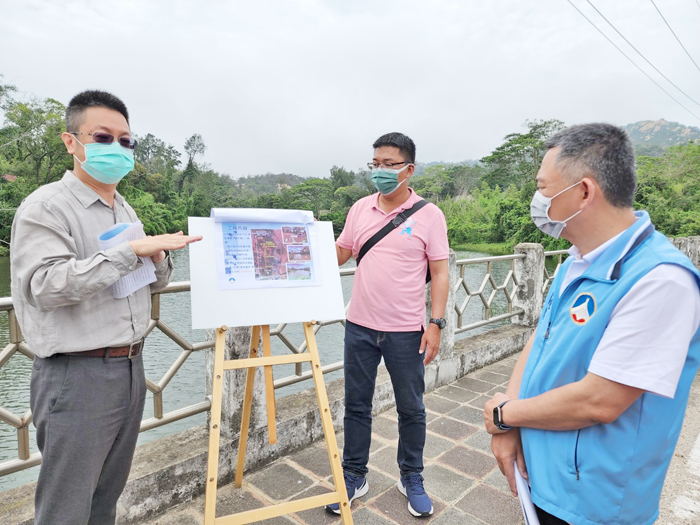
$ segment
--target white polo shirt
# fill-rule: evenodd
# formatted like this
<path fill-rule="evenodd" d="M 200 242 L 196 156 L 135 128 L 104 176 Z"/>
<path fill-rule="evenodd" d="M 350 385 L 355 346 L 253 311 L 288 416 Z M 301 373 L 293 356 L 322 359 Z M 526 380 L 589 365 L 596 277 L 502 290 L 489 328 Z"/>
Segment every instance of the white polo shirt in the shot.
<path fill-rule="evenodd" d="M 663 264 L 656 267 L 639 280 L 619 302 L 613 311 L 607 327 L 587 371 L 610 380 L 670 398 L 674 397 L 677 385 L 686 359 L 690 341 L 700 325 L 700 295 L 693 274 L 687 270 L 674 264 Z M 568 250 L 573 259 L 562 282 L 560 295 L 569 283 L 584 273 L 593 262 L 616 240 L 616 236 L 584 256 L 574 245 Z"/>

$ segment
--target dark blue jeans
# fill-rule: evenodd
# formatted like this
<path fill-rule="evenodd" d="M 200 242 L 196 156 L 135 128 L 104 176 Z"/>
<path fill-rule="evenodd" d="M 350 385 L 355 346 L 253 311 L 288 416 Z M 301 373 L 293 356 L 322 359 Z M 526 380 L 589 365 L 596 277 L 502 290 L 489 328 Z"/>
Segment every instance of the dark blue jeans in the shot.
<path fill-rule="evenodd" d="M 423 331 L 401 332 L 382 332 L 371 329 L 346 321 L 344 357 L 345 392 L 344 443 L 343 466 L 344 471 L 356 476 L 365 476 L 368 471 L 367 466 L 371 441 L 372 403 L 378 366 L 382 357 L 390 375 L 396 400 L 399 434 L 397 460 L 401 474 L 420 473 L 423 469 L 423 451 L 426 435 L 426 416 L 423 401 L 424 385 L 424 374 L 423 355 L 419 354 L 420 343 Z"/>

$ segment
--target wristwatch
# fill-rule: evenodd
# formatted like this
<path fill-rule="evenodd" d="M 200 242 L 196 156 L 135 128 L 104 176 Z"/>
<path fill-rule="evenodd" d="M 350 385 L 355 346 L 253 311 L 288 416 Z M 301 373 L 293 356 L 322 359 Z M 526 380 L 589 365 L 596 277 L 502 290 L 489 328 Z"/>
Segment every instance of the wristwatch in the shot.
<path fill-rule="evenodd" d="M 509 400 L 506 400 L 493 409 L 493 417 L 494 425 L 496 426 L 501 430 L 509 430 L 514 427 L 507 425 L 503 423 L 502 414 L 502 408 L 505 404 L 509 402 Z"/>
<path fill-rule="evenodd" d="M 436 324 L 439 328 L 441 330 L 445 328 L 447 323 L 445 319 L 443 318 L 431 318 L 428 323 L 431 323 Z"/>

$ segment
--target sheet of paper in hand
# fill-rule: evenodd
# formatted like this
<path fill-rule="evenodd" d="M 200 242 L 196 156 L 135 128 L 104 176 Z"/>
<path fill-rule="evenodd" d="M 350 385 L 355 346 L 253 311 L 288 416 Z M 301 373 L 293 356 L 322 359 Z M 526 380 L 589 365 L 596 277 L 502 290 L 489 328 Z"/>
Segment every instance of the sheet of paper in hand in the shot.
<path fill-rule="evenodd" d="M 112 285 L 112 292 L 114 297 L 118 299 L 125 298 L 137 290 L 156 281 L 155 267 L 150 257 L 140 257 L 142 264 L 139 268 L 121 278 Z M 106 250 L 116 246 L 124 242 L 141 239 L 146 237 L 142 223 L 138 221 L 133 223 L 119 223 L 104 231 L 99 237 L 100 249 Z"/>
<path fill-rule="evenodd" d="M 521 474 L 518 468 L 517 462 L 514 462 L 514 470 L 518 495 L 526 525 L 540 525 L 540 523 L 533 503 L 531 497 L 530 488 L 527 482 Z"/>

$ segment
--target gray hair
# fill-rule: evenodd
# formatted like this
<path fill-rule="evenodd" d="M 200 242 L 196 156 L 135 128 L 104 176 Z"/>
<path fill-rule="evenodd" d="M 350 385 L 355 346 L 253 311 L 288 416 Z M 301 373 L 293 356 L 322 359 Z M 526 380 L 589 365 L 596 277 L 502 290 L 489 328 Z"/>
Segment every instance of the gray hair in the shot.
<path fill-rule="evenodd" d="M 570 183 L 577 182 L 587 175 L 595 178 L 602 190 L 604 198 L 612 205 L 618 207 L 633 207 L 637 179 L 634 150 L 630 137 L 624 129 L 606 123 L 592 123 L 569 127 L 549 137 L 545 143 L 546 149 L 561 148 L 554 163 Z"/>

